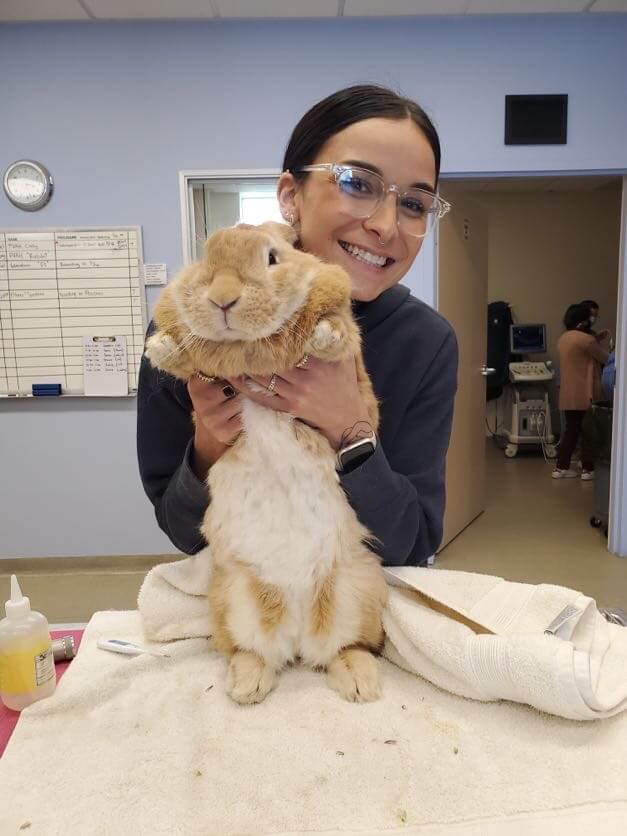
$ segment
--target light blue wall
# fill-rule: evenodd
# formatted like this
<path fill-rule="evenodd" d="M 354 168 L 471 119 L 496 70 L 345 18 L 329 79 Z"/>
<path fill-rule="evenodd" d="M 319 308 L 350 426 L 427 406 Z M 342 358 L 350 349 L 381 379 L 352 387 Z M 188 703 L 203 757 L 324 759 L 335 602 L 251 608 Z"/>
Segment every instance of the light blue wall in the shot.
<path fill-rule="evenodd" d="M 181 264 L 178 170 L 184 169 L 278 168 L 289 132 L 302 113 L 317 99 L 346 84 L 377 81 L 397 87 L 420 101 L 438 126 L 444 148 L 443 171 L 449 173 L 627 170 L 627 20 L 625 16 L 514 17 L 506 18 L 241 23 L 0 25 L 0 170 L 19 157 L 40 159 L 54 175 L 57 189 L 49 206 L 35 214 L 21 213 L 0 196 L 0 227 L 141 224 L 146 262 L 166 262 L 172 275 Z M 137 477 L 134 444 L 135 400 L 96 402 L 69 399 L 55 402 L 0 401 L 0 556 L 162 553 L 175 550 L 157 528 Z M 503 95 L 505 93 L 569 93 L 569 141 L 567 147 L 503 147 Z M 431 302 L 430 251 L 409 282 Z"/>

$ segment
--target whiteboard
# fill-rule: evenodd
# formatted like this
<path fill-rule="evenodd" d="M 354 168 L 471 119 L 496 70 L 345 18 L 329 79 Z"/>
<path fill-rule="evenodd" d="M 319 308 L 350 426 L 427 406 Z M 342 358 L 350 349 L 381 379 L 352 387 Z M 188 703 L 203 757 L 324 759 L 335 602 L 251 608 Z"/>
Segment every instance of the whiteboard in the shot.
<path fill-rule="evenodd" d="M 81 227 L 68 229 L 0 230 L 0 397 L 32 397 L 32 384 L 61 383 L 62 395 L 84 395 L 83 346 L 85 337 L 125 336 L 128 354 L 128 394 L 135 393 L 147 322 L 140 227 L 90 228 Z"/>

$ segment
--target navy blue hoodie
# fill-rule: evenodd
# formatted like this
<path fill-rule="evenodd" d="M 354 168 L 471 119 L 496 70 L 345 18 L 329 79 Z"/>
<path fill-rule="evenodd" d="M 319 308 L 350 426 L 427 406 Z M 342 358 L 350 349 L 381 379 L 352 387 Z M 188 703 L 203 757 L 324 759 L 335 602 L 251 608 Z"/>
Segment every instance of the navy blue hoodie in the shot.
<path fill-rule="evenodd" d="M 342 488 L 361 521 L 382 543 L 374 547 L 386 565 L 420 565 L 435 552 L 441 541 L 445 500 L 445 457 L 450 438 L 457 373 L 457 342 L 450 324 L 434 310 L 410 295 L 408 288 L 396 284 L 370 303 L 356 302 L 352 305 L 362 333 L 364 360 L 380 404 L 379 444 L 371 457 L 350 473 L 341 475 Z M 193 435 L 192 406 L 185 384 L 155 369 L 143 357 L 139 376 L 137 442 L 140 473 L 144 488 L 155 509 L 158 524 L 178 549 L 191 555 L 206 545 L 199 528 L 209 501 L 207 485 L 195 476 L 190 462 Z"/>

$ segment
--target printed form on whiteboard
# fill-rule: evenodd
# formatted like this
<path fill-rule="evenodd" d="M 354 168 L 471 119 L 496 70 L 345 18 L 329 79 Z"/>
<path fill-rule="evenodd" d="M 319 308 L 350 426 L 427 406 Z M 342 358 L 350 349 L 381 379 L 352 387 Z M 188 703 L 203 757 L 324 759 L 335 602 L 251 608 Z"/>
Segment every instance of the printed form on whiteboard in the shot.
<path fill-rule="evenodd" d="M 144 266 L 144 283 L 146 286 L 161 285 L 167 285 L 167 267 L 166 263 L 146 263 Z"/>
<path fill-rule="evenodd" d="M 122 396 L 128 394 L 128 370 L 126 336 L 84 336 L 83 341 L 83 365 L 84 395 L 113 396 Z"/>

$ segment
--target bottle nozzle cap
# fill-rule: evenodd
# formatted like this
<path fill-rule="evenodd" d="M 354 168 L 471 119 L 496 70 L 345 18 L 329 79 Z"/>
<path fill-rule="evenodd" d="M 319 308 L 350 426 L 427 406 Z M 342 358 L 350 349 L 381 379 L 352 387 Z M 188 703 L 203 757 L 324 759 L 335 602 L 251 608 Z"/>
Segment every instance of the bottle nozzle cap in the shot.
<path fill-rule="evenodd" d="M 11 575 L 11 599 L 5 603 L 5 608 L 7 617 L 12 618 L 18 618 L 26 616 L 30 611 L 30 601 L 28 597 L 23 596 L 19 584 L 15 575 Z"/>
<path fill-rule="evenodd" d="M 23 597 L 16 575 L 11 575 L 11 603 L 18 603 Z"/>

